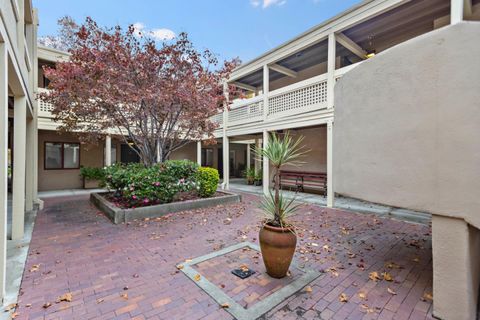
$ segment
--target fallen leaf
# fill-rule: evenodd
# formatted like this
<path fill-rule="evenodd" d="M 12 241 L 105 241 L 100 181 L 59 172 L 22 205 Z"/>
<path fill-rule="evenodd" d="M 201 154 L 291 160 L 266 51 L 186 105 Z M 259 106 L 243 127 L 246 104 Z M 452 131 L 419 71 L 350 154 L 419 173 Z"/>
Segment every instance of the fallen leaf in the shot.
<path fill-rule="evenodd" d="M 364 292 L 359 292 L 358 295 L 360 299 L 365 300 L 367 299 L 366 293 Z"/>
<path fill-rule="evenodd" d="M 417 262 L 417 263 L 421 261 L 420 260 L 418 257 L 416 257 L 412 259 L 412 261 Z"/>
<path fill-rule="evenodd" d="M 49 308 L 52 304 L 53 303 L 48 302 L 42 305 L 44 306 L 41 306 L 45 309 Z"/>
<path fill-rule="evenodd" d="M 426 301 L 426 300 L 431 301 L 433 300 L 433 296 L 432 293 L 428 292 L 425 292 L 423 296 L 423 300 Z"/>
<path fill-rule="evenodd" d="M 396 295 L 397 294 L 393 289 L 389 288 L 387 288 L 387 292 L 393 295 Z"/>
<path fill-rule="evenodd" d="M 387 263 L 385 266 L 390 269 L 400 269 L 401 267 L 401 266 L 393 262 L 389 262 L 391 263 Z"/>
<path fill-rule="evenodd" d="M 196 274 L 194 277 L 195 282 L 196 281 L 200 281 L 201 277 L 200 274 Z"/>
<path fill-rule="evenodd" d="M 71 302 L 73 298 L 72 294 L 70 293 L 66 293 L 64 294 L 58 298 L 58 301 L 62 301 Z"/>
<path fill-rule="evenodd" d="M 318 244 L 316 243 L 311 243 L 311 246 L 316 247 L 318 247 Z"/>
<path fill-rule="evenodd" d="M 384 280 L 389 281 L 393 281 L 393 277 L 387 272 L 383 272 L 382 275 Z"/>
<path fill-rule="evenodd" d="M 177 265 L 177 269 L 180 270 L 181 270 L 185 267 L 181 264 L 179 265 Z"/>
<path fill-rule="evenodd" d="M 339 297 L 339 301 L 342 302 L 348 302 L 348 296 L 344 293 L 342 293 Z"/>
<path fill-rule="evenodd" d="M 35 264 L 30 268 L 29 272 L 35 272 L 39 270 L 40 265 L 36 264 Z"/>
<path fill-rule="evenodd" d="M 12 303 L 7 306 L 6 307 L 4 310 L 5 312 L 9 312 L 17 307 L 17 304 L 16 303 Z"/>
<path fill-rule="evenodd" d="M 306 286 L 308 287 L 305 287 L 304 291 L 307 293 L 311 293 L 313 290 L 311 286 Z"/>
<path fill-rule="evenodd" d="M 96 301 L 97 304 L 104 302 L 104 299 L 102 298 L 98 299 Z"/>
<path fill-rule="evenodd" d="M 378 273 L 379 272 L 374 271 L 374 272 L 369 273 L 369 279 L 370 279 L 374 281 L 380 280 L 381 279 Z"/>
<path fill-rule="evenodd" d="M 120 295 L 123 299 L 128 300 L 128 293 L 124 293 Z"/>
<path fill-rule="evenodd" d="M 367 305 L 366 304 L 362 304 L 361 307 L 365 312 L 370 313 L 374 313 L 375 311 L 375 309 L 371 308 Z"/>
<path fill-rule="evenodd" d="M 229 308 L 229 304 L 228 303 L 225 303 L 221 304 L 221 307 L 225 309 L 225 308 Z"/>

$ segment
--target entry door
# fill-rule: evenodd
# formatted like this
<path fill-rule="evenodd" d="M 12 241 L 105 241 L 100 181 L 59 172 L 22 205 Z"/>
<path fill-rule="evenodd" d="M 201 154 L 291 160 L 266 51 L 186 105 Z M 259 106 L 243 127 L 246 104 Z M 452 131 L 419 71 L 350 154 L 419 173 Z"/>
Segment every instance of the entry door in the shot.
<path fill-rule="evenodd" d="M 235 177 L 236 175 L 236 154 L 235 150 L 231 150 L 230 152 L 229 161 L 230 177 Z"/>
<path fill-rule="evenodd" d="M 223 179 L 223 152 L 222 148 L 218 148 L 217 153 L 217 158 L 218 168 L 219 174 L 221 179 Z"/>

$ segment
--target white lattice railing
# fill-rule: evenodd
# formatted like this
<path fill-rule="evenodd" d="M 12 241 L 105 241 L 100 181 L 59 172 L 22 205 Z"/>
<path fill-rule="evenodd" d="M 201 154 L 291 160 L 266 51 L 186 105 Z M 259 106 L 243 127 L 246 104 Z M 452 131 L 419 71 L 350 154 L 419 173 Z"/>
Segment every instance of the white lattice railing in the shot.
<path fill-rule="evenodd" d="M 41 118 L 42 117 L 52 118 L 53 116 L 51 112 L 53 109 L 53 105 L 49 103 L 46 103 L 39 99 L 38 100 L 38 114 Z M 48 92 L 48 90 L 43 88 L 38 88 L 38 91 L 39 93 Z"/>
<path fill-rule="evenodd" d="M 268 116 L 285 116 L 291 114 L 297 114 L 317 109 L 326 108 L 327 98 L 327 79 L 325 74 L 278 89 L 269 93 Z"/>
<path fill-rule="evenodd" d="M 215 115 L 210 118 L 211 121 L 218 124 L 219 128 L 222 127 L 223 127 L 223 113 L 220 113 Z"/>
<path fill-rule="evenodd" d="M 248 123 L 260 120 L 263 118 L 263 96 L 259 96 L 254 98 L 242 101 L 237 102 L 232 104 L 231 108 L 228 112 L 228 125 L 242 123 Z"/>

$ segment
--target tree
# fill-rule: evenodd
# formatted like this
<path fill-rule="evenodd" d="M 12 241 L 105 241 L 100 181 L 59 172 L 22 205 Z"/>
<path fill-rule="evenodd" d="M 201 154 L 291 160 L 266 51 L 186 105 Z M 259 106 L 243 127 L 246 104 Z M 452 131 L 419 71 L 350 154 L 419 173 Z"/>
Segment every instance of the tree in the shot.
<path fill-rule="evenodd" d="M 70 59 L 65 62 L 57 62 L 55 68 L 45 67 L 45 75 L 50 81 L 48 93 L 39 94 L 39 98 L 55 106 L 52 113 L 60 124 L 60 130 L 78 133 L 80 139 L 92 141 L 99 140 L 107 133 L 116 133 L 136 151 L 144 164 L 148 165 L 166 160 L 172 152 L 184 146 L 192 140 L 212 140 L 216 125 L 209 118 L 221 111 L 226 100 L 223 90 L 224 81 L 238 64 L 238 60 L 225 61 L 221 66 L 216 56 L 208 50 L 200 51 L 195 48 L 185 32 L 171 42 L 157 46 L 156 42 L 142 35 L 132 25 L 124 32 L 119 26 L 109 29 L 100 27 L 91 18 L 87 18 L 84 24 L 79 26 L 69 20 L 66 28 L 75 28 L 70 32 L 65 32 L 73 37 L 69 47 Z"/>

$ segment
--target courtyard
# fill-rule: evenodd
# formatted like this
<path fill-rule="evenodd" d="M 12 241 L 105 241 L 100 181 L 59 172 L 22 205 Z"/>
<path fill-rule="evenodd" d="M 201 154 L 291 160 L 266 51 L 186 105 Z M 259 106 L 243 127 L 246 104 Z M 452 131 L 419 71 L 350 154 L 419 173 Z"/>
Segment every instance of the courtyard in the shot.
<path fill-rule="evenodd" d="M 284 297 L 279 303 L 260 317 L 266 319 L 432 319 L 432 273 L 431 228 L 425 225 L 405 222 L 371 215 L 326 208 L 313 204 L 304 204 L 294 219 L 297 228 L 298 242 L 291 273 L 286 279 L 274 280 L 266 276 L 260 253 L 241 243 L 258 244 L 258 234 L 262 215 L 258 206 L 260 199 L 257 195 L 243 193 L 241 203 L 171 214 L 164 217 L 114 225 L 89 202 L 88 195 L 45 198 L 45 208 L 38 213 L 20 291 L 16 319 L 233 319 L 231 311 L 239 306 L 245 310 L 253 309 L 281 289 L 286 293 L 304 272 L 317 274 L 312 281 Z M 205 279 L 234 302 L 221 305 L 201 284 Z M 245 263 L 257 274 L 244 280 L 231 275 L 231 269 Z M 196 276 L 189 278 L 184 269 L 197 258 L 206 255 L 213 257 L 192 266 Z M 240 249 L 217 255 L 237 244 Z"/>

